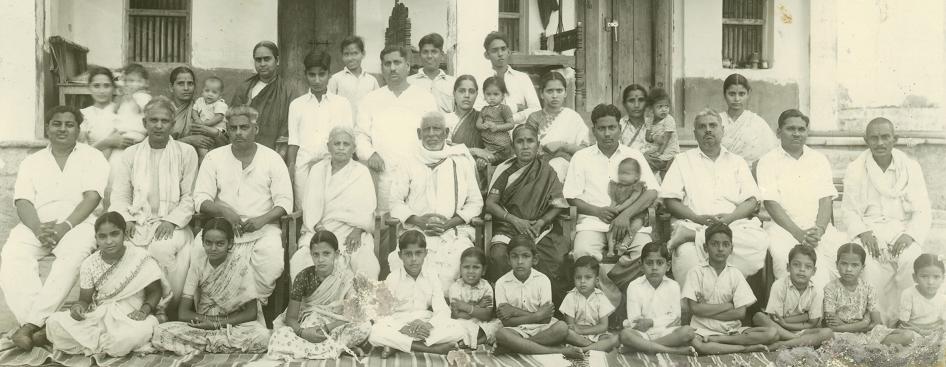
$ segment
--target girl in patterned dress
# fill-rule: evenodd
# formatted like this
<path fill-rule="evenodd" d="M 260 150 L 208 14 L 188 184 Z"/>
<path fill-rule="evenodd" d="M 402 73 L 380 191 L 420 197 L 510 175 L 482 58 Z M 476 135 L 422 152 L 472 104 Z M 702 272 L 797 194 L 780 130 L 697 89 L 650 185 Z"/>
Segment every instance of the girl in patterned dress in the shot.
<path fill-rule="evenodd" d="M 367 341 L 372 325 L 366 320 L 350 320 L 344 314 L 345 300 L 352 295 L 354 275 L 347 267 L 335 267 L 339 260 L 338 240 L 331 231 L 320 230 L 311 239 L 309 249 L 314 265 L 304 269 L 294 279 L 287 310 L 273 321 L 274 333 L 270 339 L 268 352 L 269 356 L 278 359 L 336 359 L 344 350 L 356 355 L 363 354 L 358 346 Z"/>
<path fill-rule="evenodd" d="M 868 344 L 880 343 L 891 331 L 882 324 L 880 312 L 877 307 L 877 296 L 873 288 L 862 279 L 861 275 L 866 259 L 866 252 L 860 245 L 853 243 L 848 243 L 841 246 L 838 250 L 836 263 L 840 277 L 830 282 L 824 289 L 824 324 L 835 332 L 835 337 L 854 339 L 859 343 Z"/>
<path fill-rule="evenodd" d="M 470 247 L 461 254 L 461 262 L 460 277 L 450 286 L 448 294 L 452 318 L 458 320 L 465 332 L 461 344 L 475 350 L 479 344 L 494 344 L 496 331 L 503 326 L 493 313 L 494 301 L 493 288 L 486 280 L 482 278 L 485 271 L 486 256 L 484 251 L 476 247 Z"/>

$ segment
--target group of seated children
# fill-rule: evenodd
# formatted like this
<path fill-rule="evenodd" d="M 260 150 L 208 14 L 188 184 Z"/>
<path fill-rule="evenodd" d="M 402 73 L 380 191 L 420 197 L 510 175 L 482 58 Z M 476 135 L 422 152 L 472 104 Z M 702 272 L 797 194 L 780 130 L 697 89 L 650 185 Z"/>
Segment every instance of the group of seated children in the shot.
<path fill-rule="evenodd" d="M 480 248 L 468 248 L 461 256 L 461 274 L 445 294 L 422 290 L 425 249 L 423 235 L 406 232 L 399 240 L 399 254 L 404 260 L 404 269 L 394 269 L 386 282 L 407 309 L 383 322 L 376 323 L 371 335 L 372 344 L 385 346 L 384 356 L 390 356 L 394 349 L 404 351 L 444 352 L 457 346 L 470 348 L 495 343 L 494 353 L 559 354 L 579 359 L 588 350 L 609 351 L 620 345 L 625 351 L 694 355 L 763 351 L 806 346 L 815 347 L 832 338 L 858 338 L 866 343 L 910 344 L 917 336 L 943 332 L 946 297 L 938 290 L 943 280 L 943 261 L 931 254 L 920 255 L 914 266 L 917 286 L 903 293 L 899 322 L 894 330 L 883 326 L 875 306 L 875 292 L 860 277 L 867 253 L 857 244 L 847 244 L 838 249 L 837 266 L 841 277 L 820 290 L 811 281 L 818 261 L 811 246 L 797 245 L 789 253 L 789 276 L 773 283 L 766 308 L 752 317 L 755 327 L 743 326 L 747 308 L 757 301 L 741 272 L 727 263 L 733 249 L 731 228 L 720 222 L 705 230 L 707 262 L 691 270 L 682 288 L 666 275 L 671 257 L 665 244 L 651 242 L 643 247 L 640 260 L 644 275 L 631 282 L 627 289 L 627 318 L 616 335 L 608 320 L 616 308 L 598 287 L 599 262 L 589 255 L 576 259 L 573 269 L 575 288 L 567 294 L 558 310 L 563 320 L 556 319 L 548 276 L 534 269 L 535 251 L 533 240 L 526 236 L 513 237 L 507 248 L 511 270 L 495 282 L 495 289 L 483 278 L 486 257 Z M 682 323 L 684 313 L 691 315 L 689 326 Z M 437 290 L 436 282 L 430 281 L 430 289 Z"/>

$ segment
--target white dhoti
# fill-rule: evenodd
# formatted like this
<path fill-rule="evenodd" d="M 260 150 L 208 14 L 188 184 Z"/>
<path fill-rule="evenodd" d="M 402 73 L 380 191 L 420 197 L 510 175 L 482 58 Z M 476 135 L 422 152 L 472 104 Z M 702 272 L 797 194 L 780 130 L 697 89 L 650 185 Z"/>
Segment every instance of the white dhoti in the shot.
<path fill-rule="evenodd" d="M 179 299 L 182 291 L 189 266 L 192 250 L 188 247 L 192 245 L 193 235 L 189 228 L 175 229 L 170 239 L 158 240 L 153 238 L 154 231 L 161 221 L 155 221 L 149 224 L 140 224 L 136 226 L 136 234 L 128 241 L 138 247 L 146 249 L 155 260 L 170 283 L 173 299 Z M 147 238 L 148 240 L 141 240 Z"/>
<path fill-rule="evenodd" d="M 11 230 L 10 235 L 0 254 L 0 282 L 6 301 L 20 326 L 27 323 L 43 326 L 49 316 L 60 308 L 77 280 L 82 261 L 91 254 L 96 247 L 93 227 L 91 223 L 85 222 L 77 225 L 64 236 L 55 248 L 44 247 L 28 227 L 20 223 Z M 45 282 L 41 280 L 38 267 L 38 260 L 52 253 L 55 257 Z"/>
<path fill-rule="evenodd" d="M 865 247 L 865 250 L 868 254 L 862 277 L 873 287 L 878 297 L 878 307 L 885 323 L 890 323 L 898 320 L 899 303 L 902 290 L 907 289 L 914 286 L 915 282 L 913 278 L 914 271 L 913 264 L 917 257 L 922 254 L 921 244 L 915 242 L 903 249 L 899 255 L 895 257 L 891 255 L 889 251 L 895 242 L 904 232 L 905 227 L 902 222 L 889 221 L 878 223 L 864 223 L 872 230 L 882 254 L 876 258 L 870 255 L 870 251 Z M 860 243 L 860 239 L 855 239 L 854 242 Z"/>
<path fill-rule="evenodd" d="M 745 276 L 751 276 L 760 270 L 764 265 L 765 256 L 769 245 L 766 233 L 757 218 L 737 220 L 729 225 L 733 233 L 733 251 L 729 258 L 728 262 L 739 270 Z M 685 284 L 686 276 L 690 269 L 702 263 L 707 261 L 707 254 L 703 246 L 705 239 L 705 231 L 706 227 L 689 221 L 679 220 L 673 224 L 674 232 L 685 228 L 695 231 L 695 242 L 688 242 L 681 245 L 676 249 L 673 255 L 672 268 L 675 280 L 680 284 Z"/>
<path fill-rule="evenodd" d="M 351 228 L 345 231 L 333 232 L 336 236 L 339 242 L 339 251 L 343 261 L 339 262 L 351 269 L 353 273 L 364 275 L 367 279 L 377 280 L 380 272 L 380 266 L 377 258 L 374 252 L 374 239 L 373 235 L 367 232 L 363 232 L 361 239 L 361 245 L 353 251 L 349 250 L 344 244 L 348 235 L 350 234 Z M 308 232 L 303 234 L 298 243 L 298 249 L 292 256 L 290 260 L 290 275 L 292 279 L 300 272 L 306 268 L 312 266 L 313 262 L 310 253 L 310 242 L 315 232 Z"/>
<path fill-rule="evenodd" d="M 69 354 L 85 354 L 104 353 L 110 356 L 117 357 L 123 356 L 149 343 L 152 337 L 154 328 L 158 326 L 159 322 L 154 316 L 148 315 L 144 320 L 138 321 L 132 319 L 127 316 L 139 308 L 143 300 L 140 295 L 133 300 L 124 300 L 120 302 L 112 302 L 101 305 L 85 315 L 85 319 L 81 321 L 74 320 L 68 311 L 54 313 L 49 318 L 47 324 L 48 339 L 52 342 L 55 348 Z"/>
<path fill-rule="evenodd" d="M 457 324 L 455 320 L 448 318 L 433 319 L 431 311 L 416 311 L 396 314 L 379 319 L 372 327 L 368 342 L 374 345 L 388 347 L 407 353 L 411 353 L 411 346 L 414 341 L 421 341 L 428 346 L 446 343 L 455 343 L 463 339 L 464 329 Z M 425 320 L 434 326 L 427 339 L 417 340 L 400 332 L 405 325 L 417 319 Z"/>
<path fill-rule="evenodd" d="M 473 240 L 474 232 L 473 228 L 467 225 L 461 225 L 452 230 L 449 230 L 440 236 L 426 236 L 427 254 L 424 261 L 424 270 L 429 269 L 430 273 L 438 275 L 444 294 L 448 293 L 451 284 L 458 278 L 461 260 L 460 255 L 466 249 L 473 246 Z M 398 251 L 396 250 L 388 254 L 389 269 L 403 268 L 403 264 L 398 255 Z"/>
<path fill-rule="evenodd" d="M 834 226 L 829 224 L 826 228 L 821 240 L 815 249 L 816 255 L 816 271 L 811 281 L 820 289 L 839 276 L 836 264 L 837 249 L 843 244 L 849 242 L 846 234 L 838 230 Z M 773 260 L 773 271 L 776 279 L 780 279 L 788 275 L 787 265 L 789 261 L 788 257 L 791 250 L 798 242 L 791 234 L 774 222 L 766 222 L 764 226 L 770 243 L 768 250 Z"/>
<path fill-rule="evenodd" d="M 251 255 L 243 258 L 248 259 L 253 272 L 257 292 L 262 303 L 266 304 L 275 287 L 275 283 L 284 270 L 284 262 L 281 232 L 280 228 L 274 224 L 268 224 L 254 232 L 246 233 L 241 237 L 235 238 L 234 247 L 231 251 L 250 251 Z M 202 264 L 206 262 L 206 254 L 202 245 L 202 233 L 199 233 L 195 240 L 191 262 L 192 267 L 195 263 Z"/>

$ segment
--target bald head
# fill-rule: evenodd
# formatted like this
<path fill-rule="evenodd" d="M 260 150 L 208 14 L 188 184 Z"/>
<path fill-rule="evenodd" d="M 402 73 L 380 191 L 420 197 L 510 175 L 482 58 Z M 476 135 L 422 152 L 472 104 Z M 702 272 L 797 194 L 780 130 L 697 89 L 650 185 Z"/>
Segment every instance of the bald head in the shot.
<path fill-rule="evenodd" d="M 894 147 L 897 141 L 894 125 L 890 120 L 882 117 L 878 117 L 870 121 L 866 126 L 864 139 L 872 153 L 874 157 L 878 162 L 887 160 L 891 155 Z"/>

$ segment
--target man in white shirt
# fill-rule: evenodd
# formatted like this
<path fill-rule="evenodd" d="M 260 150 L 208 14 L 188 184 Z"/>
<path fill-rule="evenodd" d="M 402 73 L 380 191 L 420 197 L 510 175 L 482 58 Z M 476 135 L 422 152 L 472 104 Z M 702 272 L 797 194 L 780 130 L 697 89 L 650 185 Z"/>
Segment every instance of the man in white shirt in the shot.
<path fill-rule="evenodd" d="M 14 202 L 20 222 L 12 230 L 0 253 L 0 283 L 7 303 L 20 326 L 11 338 L 16 346 L 25 350 L 31 350 L 33 346 L 47 343 L 44 327 L 47 318 L 60 307 L 76 281 L 81 263 L 96 247 L 93 226 L 95 216 L 91 214 L 101 200 L 109 175 L 109 164 L 99 151 L 85 144 L 76 144 L 83 119 L 81 113 L 72 107 L 58 106 L 47 112 L 45 130 L 50 145 L 28 156 L 22 161 L 14 188 Z M 56 255 L 45 282 L 41 280 L 37 261 L 51 253 Z"/>
<path fill-rule="evenodd" d="M 416 131 L 422 145 L 414 149 L 415 155 L 398 170 L 391 185 L 390 214 L 404 224 L 403 230 L 417 229 L 425 233 L 427 249 L 430 255 L 424 266 L 432 273 L 439 276 L 444 293 L 458 276 L 460 264 L 460 255 L 465 249 L 473 246 L 475 231 L 468 223 L 482 212 L 483 201 L 476 178 L 474 159 L 464 145 L 449 145 L 445 143 L 449 132 L 445 126 L 443 114 L 439 112 L 430 112 L 424 116 L 420 127 Z M 389 257 L 390 268 L 394 269 L 400 266 L 400 258 L 393 253 Z"/>
<path fill-rule="evenodd" d="M 227 115 L 227 130 L 232 144 L 211 151 L 205 158 L 199 170 L 194 192 L 194 204 L 198 212 L 213 217 L 223 217 L 234 226 L 236 237 L 232 251 L 252 252 L 249 258 L 261 300 L 264 304 L 273 291 L 276 279 L 281 275 L 284 266 L 281 233 L 278 223 L 279 218 L 292 210 L 292 188 L 288 171 L 280 156 L 275 151 L 255 142 L 258 115 L 252 107 L 242 106 L 229 109 Z M 199 262 L 206 256 L 202 246 L 194 246 L 193 261 Z"/>
<path fill-rule="evenodd" d="M 844 181 L 844 193 L 842 207 L 848 234 L 855 240 L 861 243 L 870 255 L 864 271 L 865 278 L 881 296 L 878 305 L 886 322 L 897 321 L 897 312 L 900 291 L 913 285 L 913 262 L 922 252 L 922 246 L 930 230 L 932 220 L 931 207 L 923 173 L 919 164 L 895 147 L 898 138 L 892 122 L 885 118 L 876 118 L 867 125 L 864 139 L 870 149 L 858 156 L 846 169 Z"/>
<path fill-rule="evenodd" d="M 839 276 L 835 264 L 837 248 L 847 241 L 846 235 L 839 231 L 831 224 L 833 199 L 838 194 L 833 184 L 831 165 L 823 154 L 804 145 L 808 136 L 809 118 L 796 109 L 788 109 L 779 116 L 777 134 L 782 144 L 761 157 L 757 166 L 757 176 L 763 204 L 772 220 L 763 223 L 770 241 L 769 252 L 773 258 L 774 274 L 780 280 L 788 275 L 789 252 L 795 245 L 802 244 L 813 247 L 817 255 L 817 270 L 811 281 L 820 289 Z"/>
<path fill-rule="evenodd" d="M 454 104 L 453 89 L 456 78 L 446 74 L 446 72 L 439 67 L 444 55 L 443 48 L 444 41 L 441 35 L 434 32 L 423 37 L 419 42 L 419 47 L 422 64 L 422 68 L 416 73 L 408 77 L 409 83 L 423 88 L 429 91 L 434 97 L 441 112 L 446 113 L 452 113 L 454 110 Z"/>
<path fill-rule="evenodd" d="M 365 47 L 363 39 L 358 36 L 349 36 L 341 41 L 340 46 L 342 56 L 342 60 L 345 65 L 343 69 L 333 74 L 329 81 L 327 86 L 328 92 L 348 99 L 352 106 L 353 112 L 356 116 L 356 109 L 360 104 L 362 98 L 372 91 L 379 88 L 378 80 L 372 75 L 362 68 L 362 61 L 365 56 Z"/>
<path fill-rule="evenodd" d="M 617 238 L 623 238 L 630 226 L 630 218 L 645 212 L 657 197 L 658 184 L 643 155 L 638 151 L 620 144 L 621 129 L 619 123 L 621 114 L 616 106 L 600 104 L 592 111 L 593 130 L 596 140 L 596 145 L 584 148 L 574 154 L 570 162 L 563 187 L 563 194 L 570 204 L 576 206 L 579 215 L 573 249 L 573 255 L 576 259 L 582 256 L 592 256 L 601 261 L 608 242 L 607 237 L 609 230 L 614 230 Z M 609 182 L 617 176 L 617 165 L 626 158 L 632 158 L 638 161 L 641 169 L 641 181 L 646 185 L 646 189 L 639 200 L 622 212 L 617 212 L 612 206 L 612 201 L 608 192 Z M 644 228 L 634 237 L 629 254 L 632 259 L 638 258 L 643 245 L 652 241 L 649 228 Z"/>
<path fill-rule="evenodd" d="M 660 195 L 668 211 L 678 220 L 674 223 L 673 233 L 668 244 L 673 254 L 672 270 L 676 280 L 683 285 L 690 269 L 706 261 L 707 257 L 703 244 L 705 237 L 704 232 L 707 227 L 716 222 L 727 224 L 733 231 L 733 251 L 727 262 L 747 276 L 754 274 L 763 266 L 768 243 L 767 237 L 759 220 L 751 217 L 757 206 L 758 188 L 750 172 L 748 164 L 740 157 L 730 152 L 720 145 L 724 132 L 719 114 L 711 109 L 705 109 L 694 118 L 694 135 L 699 147 L 679 154 L 675 158 L 662 184 Z"/>
<path fill-rule="evenodd" d="M 194 213 L 192 193 L 198 167 L 198 159 L 195 149 L 188 144 L 170 139 L 170 134 L 175 123 L 173 106 L 170 100 L 158 95 L 143 108 L 144 125 L 147 130 L 147 139 L 126 149 L 113 174 L 110 209 L 122 215 L 126 220 L 126 240 L 138 246 L 146 248 L 158 263 L 170 283 L 174 297 L 166 309 L 170 319 L 177 320 L 177 303 L 182 291 L 189 264 L 191 243 L 193 235 L 188 225 Z"/>
<path fill-rule="evenodd" d="M 420 125 L 421 118 L 425 113 L 438 110 L 433 97 L 428 91 L 420 87 L 410 85 L 407 80 L 410 65 L 409 61 L 410 51 L 407 47 L 386 47 L 381 53 L 382 70 L 387 85 L 370 93 L 362 99 L 357 117 L 356 130 L 356 156 L 369 167 L 377 177 L 376 187 L 379 213 L 387 212 L 392 175 L 417 149 L 418 143 L 415 133 Z"/>
<path fill-rule="evenodd" d="M 290 177 L 293 183 L 295 204 L 300 209 L 305 201 L 306 184 L 310 168 L 328 155 L 326 145 L 330 133 L 335 127 L 354 128 L 351 110 L 351 105 L 346 98 L 327 91 L 331 59 L 329 54 L 315 49 L 304 58 L 305 76 L 309 86 L 307 93 L 290 102 L 288 114 L 288 141 L 289 147 L 287 161 Z"/>
<path fill-rule="evenodd" d="M 515 70 L 509 66 L 510 52 L 508 38 L 505 34 L 498 32 L 491 32 L 486 37 L 483 45 L 485 50 L 484 55 L 491 62 L 491 73 L 484 75 L 478 75 L 477 81 L 482 84 L 489 76 L 496 76 L 503 79 L 508 93 L 503 101 L 514 111 L 514 120 L 516 124 L 524 123 L 530 114 L 541 109 L 541 105 L 537 96 L 535 86 L 528 74 Z M 477 97 L 475 108 L 479 109 L 485 105 L 482 91 Z"/>

